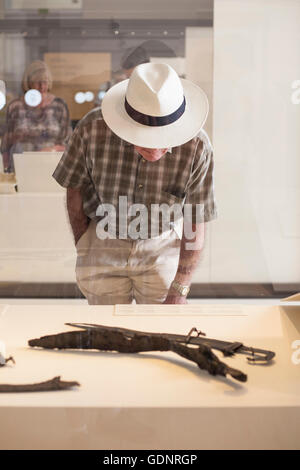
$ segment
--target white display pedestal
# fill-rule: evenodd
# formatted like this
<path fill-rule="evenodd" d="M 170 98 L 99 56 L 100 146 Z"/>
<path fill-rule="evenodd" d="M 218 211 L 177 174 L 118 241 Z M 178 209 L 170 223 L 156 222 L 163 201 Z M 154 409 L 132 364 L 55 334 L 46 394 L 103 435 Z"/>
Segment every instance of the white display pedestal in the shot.
<path fill-rule="evenodd" d="M 76 380 L 82 385 L 77 389 L 57 392 L 0 394 L 0 449 L 236 449 L 299 449 L 300 395 L 300 366 L 292 361 L 295 356 L 294 341 L 300 339 L 300 306 L 254 306 L 232 305 L 232 315 L 228 305 L 203 305 L 183 306 L 172 315 L 167 310 L 152 311 L 142 305 L 127 307 L 126 311 L 114 306 L 48 305 L 0 305 L 0 324 L 1 338 L 6 344 L 7 355 L 14 355 L 17 365 L 8 365 L 0 370 L 0 383 L 29 383 L 40 382 L 61 374 L 62 380 Z M 134 355 L 93 351 L 64 351 L 29 348 L 26 341 L 45 335 L 71 330 L 64 322 L 86 322 L 127 327 L 139 330 L 185 334 L 194 326 L 206 332 L 208 337 L 240 341 L 247 345 L 276 351 L 276 357 L 271 365 L 249 365 L 244 354 L 223 360 L 233 367 L 240 369 L 249 376 L 245 384 L 227 378 L 210 376 L 207 372 L 199 370 L 196 365 L 170 352 L 143 353 Z"/>

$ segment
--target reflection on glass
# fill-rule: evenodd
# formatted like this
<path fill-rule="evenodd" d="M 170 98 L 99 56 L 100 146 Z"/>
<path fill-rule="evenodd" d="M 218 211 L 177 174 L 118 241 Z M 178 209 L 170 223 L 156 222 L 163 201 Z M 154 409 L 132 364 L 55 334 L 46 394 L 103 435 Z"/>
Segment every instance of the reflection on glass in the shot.
<path fill-rule="evenodd" d="M 40 92 L 38 90 L 34 89 L 30 89 L 25 93 L 24 98 L 25 103 L 29 106 L 34 107 L 38 106 L 41 102 L 42 100 L 42 96 Z"/>
<path fill-rule="evenodd" d="M 0 80 L 0 110 L 5 107 L 6 102 L 5 85 L 5 84 L 3 80 Z"/>
<path fill-rule="evenodd" d="M 6 126 L 1 145 L 1 150 L 3 157 L 3 162 L 4 170 L 9 172 L 14 170 L 13 153 L 21 153 L 25 151 L 62 151 L 71 132 L 68 108 L 64 100 L 54 95 L 50 92 L 52 87 L 52 77 L 49 67 L 42 61 L 34 61 L 25 70 L 22 81 L 23 96 L 15 99 L 9 103 L 6 115 Z"/>
<path fill-rule="evenodd" d="M 82 92 L 77 92 L 75 95 L 74 100 L 75 98 L 75 102 L 79 104 L 84 103 L 85 99 L 85 94 Z"/>
<path fill-rule="evenodd" d="M 184 19 L 161 28 L 161 21 L 146 20 L 121 23 L 104 21 L 96 24 L 93 19 L 70 18 L 63 24 L 41 19 L 26 23 L 26 29 L 16 39 L 12 30 L 4 35 L 6 51 L 3 70 L 7 85 L 6 98 L 8 104 L 0 115 L 3 123 L 6 114 L 7 121 L 2 147 L 10 158 L 11 169 L 15 169 L 16 174 L 5 175 L 6 178 L 15 176 L 19 192 L 8 200 L 2 199 L 5 212 L 13 213 L 14 217 L 8 219 L 0 241 L 3 251 L 16 251 L 15 258 L 7 262 L 2 270 L 0 256 L 0 280 L 42 283 L 47 292 L 46 283 L 53 282 L 59 285 L 55 295 L 61 295 L 60 288 L 64 289 L 63 282 L 70 285 L 70 297 L 75 291 L 79 296 L 79 290 L 75 290 L 75 257 L 73 241 L 65 211 L 64 191 L 51 176 L 60 158 L 56 152 L 40 156 L 39 150 L 52 149 L 57 150 L 62 143 L 52 131 L 53 122 L 59 103 L 66 103 L 73 127 L 87 114 L 100 113 L 92 107 L 100 106 L 104 95 L 111 86 L 130 77 L 134 67 L 142 63 L 157 62 L 166 63 L 175 69 L 182 78 L 186 74 L 185 61 L 185 38 L 180 34 L 189 22 Z M 26 103 L 25 93 L 40 93 L 41 100 L 39 104 L 30 101 Z M 34 262 L 29 266 L 20 256 L 20 251 L 27 253 Z M 15 223 L 17 219 L 25 227 L 26 235 L 17 232 Z M 65 127 L 62 111 L 62 119 L 54 122 L 63 134 Z M 22 93 L 18 99 L 18 90 L 25 67 Z M 3 135 L 4 128 L 0 120 L 0 135 Z M 47 127 L 47 119 L 51 114 L 51 124 Z M 201 68 L 208 75 L 206 63 Z M 17 56 L 18 61 L 9 60 Z M 177 63 L 184 66 L 175 68 Z M 164 28 L 169 34 L 164 34 Z"/>
<path fill-rule="evenodd" d="M 153 57 L 175 58 L 176 56 L 175 52 L 161 40 L 147 40 L 142 42 L 138 46 L 132 47 L 126 50 L 121 60 L 121 68 L 115 72 L 113 72 L 111 80 L 103 83 L 100 87 L 95 102 L 95 106 L 101 106 L 102 101 L 107 90 L 116 84 L 130 77 L 133 70 L 136 66 L 145 63 L 149 63 Z"/>
<path fill-rule="evenodd" d="M 93 101 L 94 97 L 94 93 L 90 91 L 87 91 L 85 94 L 85 99 L 88 103 L 89 102 Z"/>
<path fill-rule="evenodd" d="M 81 104 L 87 102 L 92 102 L 94 99 L 94 93 L 90 91 L 86 91 L 88 92 L 77 92 L 74 97 L 75 102 L 79 104 Z"/>

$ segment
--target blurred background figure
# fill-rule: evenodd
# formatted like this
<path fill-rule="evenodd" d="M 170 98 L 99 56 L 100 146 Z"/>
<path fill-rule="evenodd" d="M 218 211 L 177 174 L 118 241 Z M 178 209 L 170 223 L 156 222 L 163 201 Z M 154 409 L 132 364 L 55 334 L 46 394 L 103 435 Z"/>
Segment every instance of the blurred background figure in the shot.
<path fill-rule="evenodd" d="M 150 62 L 150 58 L 160 57 L 173 58 L 177 56 L 174 51 L 162 41 L 158 40 L 148 40 L 141 43 L 139 46 L 128 49 L 125 53 L 121 62 L 121 69 L 112 73 L 111 80 L 104 82 L 100 87 L 95 102 L 95 106 L 101 106 L 102 101 L 107 90 L 117 83 L 129 78 L 134 68 L 138 65 Z"/>
<path fill-rule="evenodd" d="M 52 77 L 49 69 L 45 62 L 41 61 L 34 61 L 25 70 L 22 81 L 23 96 L 10 102 L 7 109 L 5 130 L 1 144 L 1 151 L 3 158 L 3 167 L 5 172 L 9 172 L 14 171 L 13 153 L 21 153 L 25 151 L 63 151 L 67 141 L 72 132 L 67 104 L 63 99 L 56 97 L 50 93 L 52 85 Z"/>
<path fill-rule="evenodd" d="M 137 47 L 129 49 L 123 58 L 121 66 L 123 71 L 127 78 L 129 78 L 134 68 L 138 65 L 152 61 L 155 61 L 156 57 L 172 58 L 176 57 L 176 55 L 172 48 L 171 48 L 162 41 L 158 40 L 147 40 L 142 43 Z"/>

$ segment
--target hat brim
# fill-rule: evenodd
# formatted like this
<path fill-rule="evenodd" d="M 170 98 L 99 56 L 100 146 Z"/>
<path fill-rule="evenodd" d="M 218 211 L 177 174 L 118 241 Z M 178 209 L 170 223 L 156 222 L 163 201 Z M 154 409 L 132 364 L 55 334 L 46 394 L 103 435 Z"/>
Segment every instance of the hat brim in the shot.
<path fill-rule="evenodd" d="M 128 79 L 117 84 L 110 88 L 104 97 L 102 103 L 102 113 L 104 121 L 113 132 L 122 139 L 130 143 L 140 147 L 151 148 L 162 148 L 175 147 L 184 144 L 196 136 L 205 123 L 208 114 L 209 106 L 207 97 L 203 90 L 192 82 L 183 78 L 181 80 L 186 101 L 186 108 L 184 114 L 174 123 L 163 126 L 157 126 L 153 127 L 141 124 L 132 119 L 127 113 L 124 105 L 126 92 L 128 83 Z"/>

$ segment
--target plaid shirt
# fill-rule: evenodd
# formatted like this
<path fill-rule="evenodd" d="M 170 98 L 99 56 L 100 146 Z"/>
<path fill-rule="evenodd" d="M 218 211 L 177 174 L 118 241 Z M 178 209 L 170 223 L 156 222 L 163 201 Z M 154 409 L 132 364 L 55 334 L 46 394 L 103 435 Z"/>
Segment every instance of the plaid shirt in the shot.
<path fill-rule="evenodd" d="M 150 204 L 159 204 L 166 203 L 170 206 L 175 203 L 192 205 L 192 222 L 196 223 L 197 204 L 201 205 L 201 214 L 197 222 L 207 222 L 217 217 L 216 206 L 214 196 L 213 173 L 213 156 L 211 144 L 205 132 L 201 131 L 198 136 L 185 144 L 171 149 L 158 161 L 150 162 L 146 160 L 136 152 L 133 145 L 121 139 L 109 129 L 102 118 L 100 107 L 87 114 L 78 124 L 58 165 L 53 175 L 57 182 L 64 187 L 81 188 L 84 212 L 91 219 L 101 219 L 95 215 L 99 205 L 109 203 L 114 205 L 118 217 L 119 196 L 127 196 L 128 205 L 140 203 L 150 208 Z M 149 210 L 149 221 L 151 216 Z"/>

